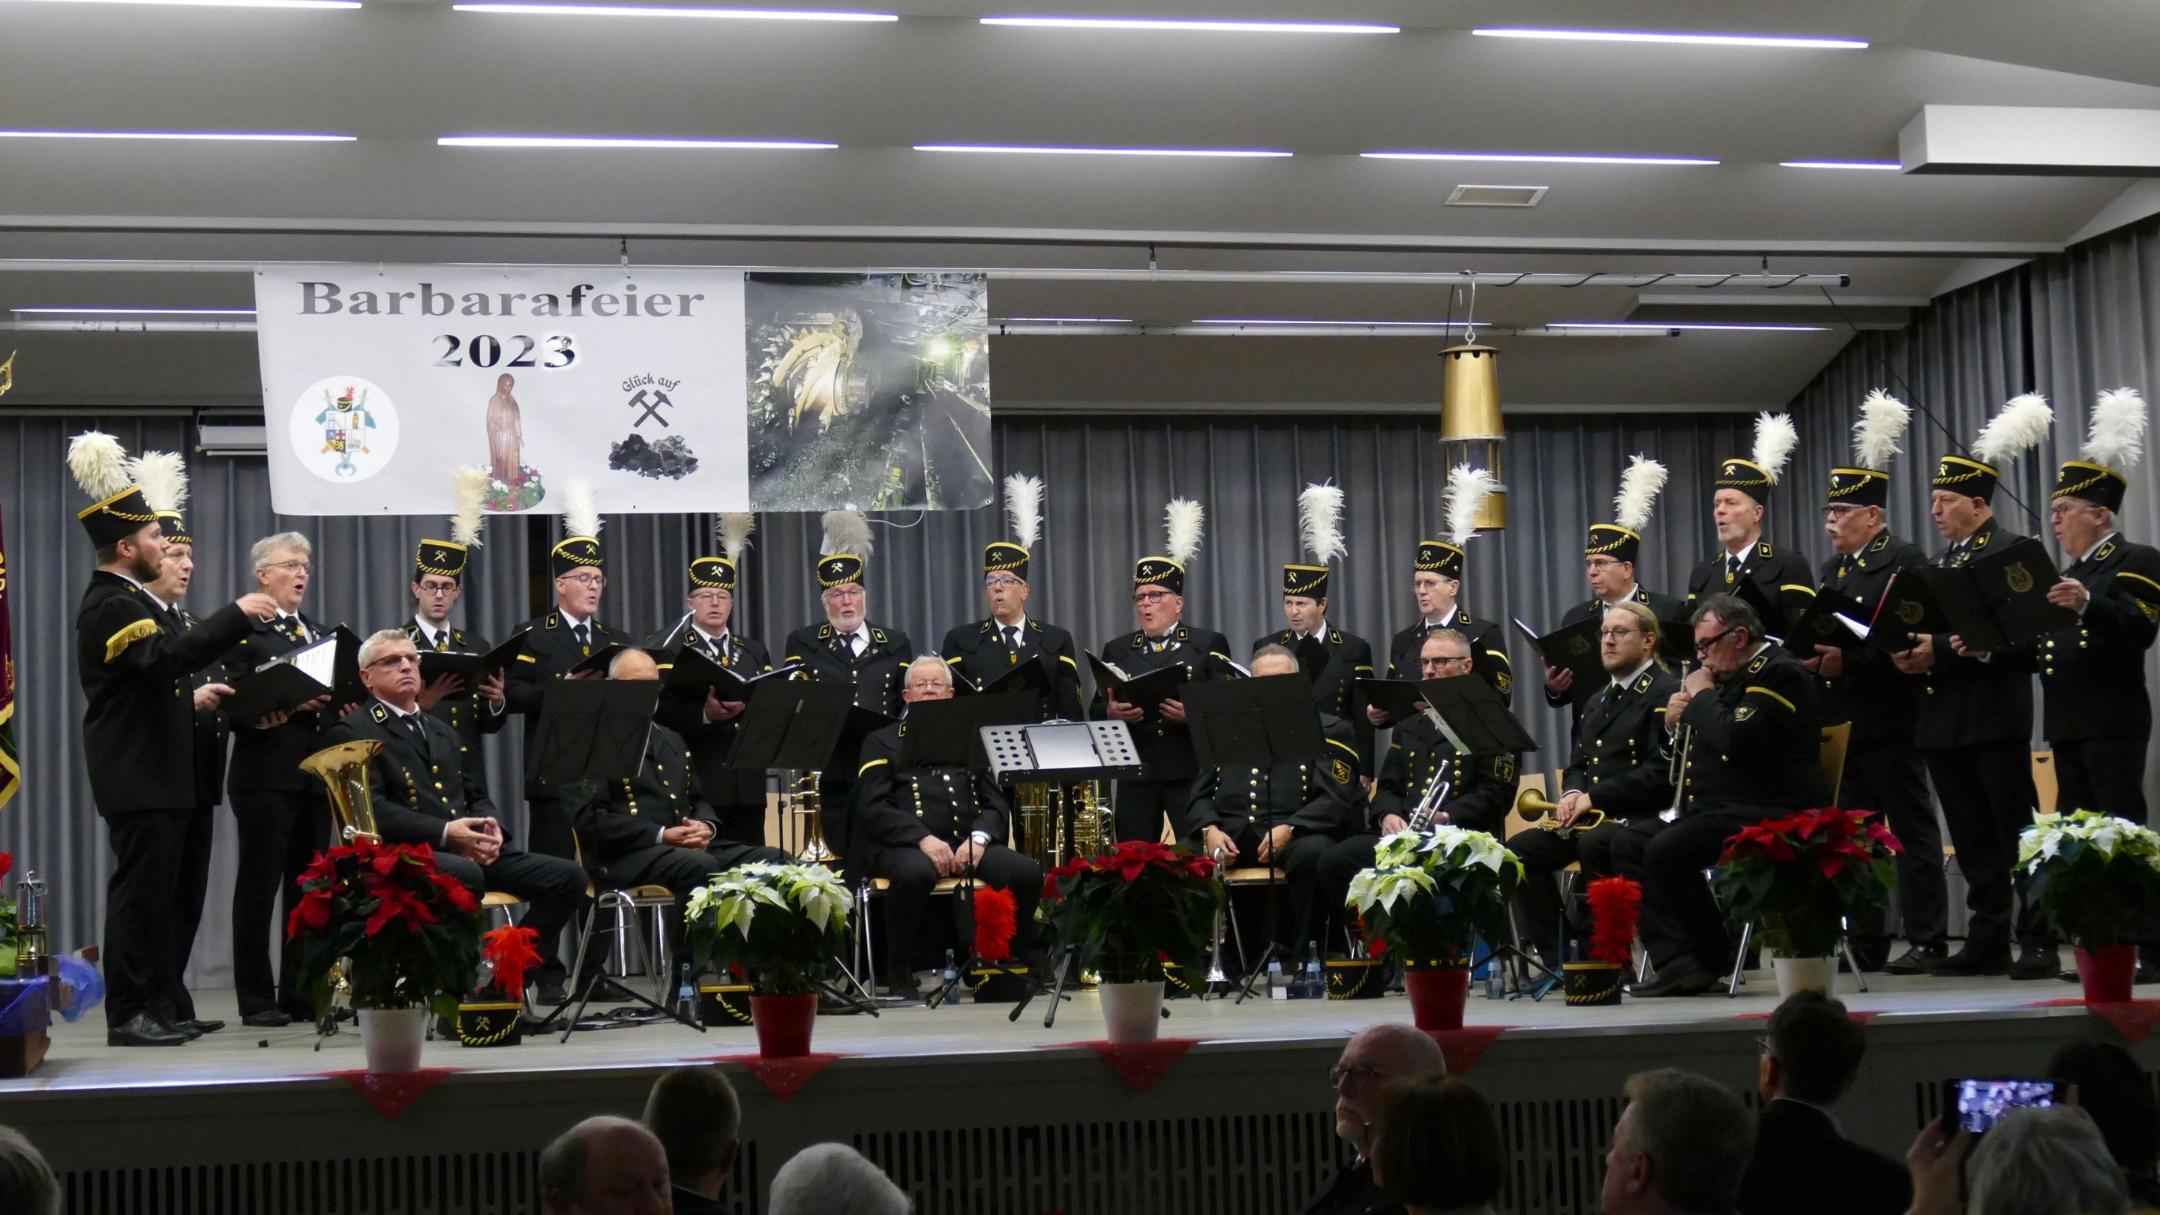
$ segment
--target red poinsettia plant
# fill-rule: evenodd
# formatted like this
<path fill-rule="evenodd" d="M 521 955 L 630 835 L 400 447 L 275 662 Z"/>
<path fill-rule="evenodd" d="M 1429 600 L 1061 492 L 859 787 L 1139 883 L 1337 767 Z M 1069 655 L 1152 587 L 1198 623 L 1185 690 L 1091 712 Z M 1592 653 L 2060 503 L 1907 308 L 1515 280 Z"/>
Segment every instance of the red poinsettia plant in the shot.
<path fill-rule="evenodd" d="M 1190 850 L 1147 841 L 1128 841 L 1099 857 L 1074 859 L 1046 874 L 1043 911 L 1056 946 L 1075 950 L 1080 968 L 1097 970 L 1105 982 L 1141 982 L 1163 979 L 1165 962 L 1190 970 L 1203 966 L 1210 950 L 1214 917 L 1227 900 L 1213 860 Z"/>
<path fill-rule="evenodd" d="M 388 845 L 361 836 L 352 843 L 320 853 L 300 877 L 301 898 L 288 918 L 287 933 L 301 942 L 301 980 L 312 990 L 319 1015 L 328 1013 L 334 970 L 342 966 L 354 1009 L 392 1009 L 431 1006 L 442 1016 L 454 1016 L 460 994 L 473 988 L 480 961 L 481 917 L 477 898 L 465 885 L 440 870 L 428 845 Z"/>
<path fill-rule="evenodd" d="M 1893 878 L 1893 858 L 1904 850 L 1900 842 L 1875 812 L 1827 808 L 1806 810 L 1752 824 L 1728 839 L 1713 876 L 1713 887 L 1733 926 L 1755 922 L 1773 955 L 1791 958 L 1829 957 L 1836 952 L 1847 917 L 1886 905 Z"/>

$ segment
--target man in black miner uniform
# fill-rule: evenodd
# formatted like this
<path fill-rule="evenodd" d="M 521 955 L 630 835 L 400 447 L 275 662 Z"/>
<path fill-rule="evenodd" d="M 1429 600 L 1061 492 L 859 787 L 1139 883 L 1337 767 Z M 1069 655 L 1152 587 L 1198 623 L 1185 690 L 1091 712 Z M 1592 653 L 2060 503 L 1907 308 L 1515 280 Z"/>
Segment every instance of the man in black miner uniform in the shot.
<path fill-rule="evenodd" d="M 712 806 L 724 838 L 763 845 L 767 807 L 767 773 L 762 769 L 734 769 L 726 764 L 747 702 L 721 700 L 710 688 L 701 695 L 663 695 L 655 718 L 681 735 L 689 747 L 704 795 Z M 676 657 L 683 650 L 695 650 L 725 668 L 746 677 L 773 669 L 764 644 L 735 633 L 729 628 L 739 569 L 729 557 L 703 556 L 690 562 L 686 617 L 672 629 L 647 641 L 646 649 Z"/>
<path fill-rule="evenodd" d="M 867 618 L 867 595 L 864 582 L 869 535 L 866 521 L 851 512 L 829 512 L 826 520 L 825 551 L 815 565 L 826 621 L 796 629 L 784 640 L 785 662 L 802 664 L 809 679 L 851 685 L 856 706 L 897 717 L 902 710 L 901 687 L 904 671 L 914 652 L 907 633 L 873 624 Z M 820 780 L 823 829 L 828 842 L 844 859 L 853 855 L 852 816 L 854 774 L 860 763 L 860 752 L 836 755 Z"/>
<path fill-rule="evenodd" d="M 534 763 L 542 705 L 548 684 L 564 676 L 594 652 L 612 644 L 631 644 L 631 637 L 601 622 L 596 616 L 606 584 L 600 542 L 591 534 L 572 534 L 554 546 L 550 556 L 557 609 L 518 627 L 525 640 L 506 681 L 505 694 L 510 711 L 524 715 L 526 764 Z M 542 855 L 575 858 L 572 813 L 565 794 L 551 783 L 527 775 L 528 848 Z M 597 526 L 575 530 L 597 532 Z"/>
<path fill-rule="evenodd" d="M 1043 663 L 1049 674 L 1052 692 L 1043 708 L 1048 718 L 1081 721 L 1083 714 L 1075 641 L 1069 631 L 1028 615 L 1030 552 L 1020 544 L 1001 540 L 986 545 L 982 561 L 983 584 L 990 617 L 951 628 L 944 637 L 939 653 L 954 672 L 981 688 L 1002 677 L 1022 663 Z"/>
<path fill-rule="evenodd" d="M 1762 523 L 1769 496 L 1795 440 L 1790 421 L 1780 414 L 1758 417 L 1753 458 L 1731 457 L 1722 462 L 1714 481 L 1713 516 L 1720 547 L 1719 553 L 1697 565 L 1690 574 L 1684 606 L 1691 613 L 1713 594 L 1732 594 L 1746 599 L 1757 598 L 1774 611 L 1763 623 L 1767 636 L 1783 636 L 1807 609 L 1815 594 L 1815 580 L 1806 560 L 1798 554 L 1775 549 L 1762 533 Z"/>
<path fill-rule="evenodd" d="M 922 953 L 922 922 L 938 879 L 973 874 L 986 886 L 1013 893 L 1018 923 L 1013 956 L 1022 958 L 1044 879 L 1039 864 L 1007 847 L 1011 827 L 1009 802 L 986 773 L 955 767 L 901 767 L 908 723 L 903 721 L 870 734 L 864 742 L 856 787 L 858 851 L 869 852 L 867 873 L 891 882 L 884 899 L 886 942 L 884 973 L 888 986 L 909 991 L 927 960 Z M 907 669 L 902 692 L 907 704 L 948 699 L 955 694 L 950 669 L 934 656 L 914 660 Z M 960 956 L 968 952 L 973 927 L 960 914 L 965 905 L 954 899 Z"/>
<path fill-rule="evenodd" d="M 95 807 L 106 825 L 116 864 L 108 885 L 104 943 L 108 1044 L 116 1046 L 178 1046 L 203 1030 L 166 1024 L 160 1006 L 174 988 L 173 908 L 180 871 L 172 860 L 183 848 L 198 793 L 193 674 L 246 633 L 250 616 L 274 615 L 277 605 L 262 593 L 250 593 L 182 633 L 141 588 L 158 577 L 163 545 L 160 528 L 140 490 L 127 480 L 124 454 L 109 436 L 93 434 L 78 438 L 70 453 L 98 451 L 95 473 L 73 460 L 79 482 L 102 499 L 78 514 L 99 557 L 76 616 L 76 667 L 85 698 L 83 744 Z"/>
<path fill-rule="evenodd" d="M 462 577 L 468 565 L 468 546 L 453 541 L 423 538 L 416 548 L 414 577 L 410 587 L 416 606 L 415 615 L 401 627 L 419 650 L 485 654 L 491 647 L 484 638 L 451 625 L 448 616 L 462 597 Z M 418 696 L 424 711 L 446 722 L 457 736 L 466 768 L 484 779 L 481 736 L 499 732 L 508 720 L 504 673 L 496 672 L 471 689 L 458 676 L 445 676 L 423 685 Z"/>
<path fill-rule="evenodd" d="M 1322 757 L 1308 761 L 1279 763 L 1270 768 L 1217 768 L 1203 773 L 1192 785 L 1189 806 L 1181 817 L 1180 834 L 1188 845 L 1229 866 L 1268 866 L 1282 869 L 1291 902 L 1289 923 L 1269 926 L 1286 934 L 1281 942 L 1292 956 L 1302 956 L 1308 943 L 1324 940 L 1329 909 L 1321 904 L 1321 861 L 1365 815 L 1366 799 L 1355 733 L 1345 720 L 1321 710 L 1319 719 L 1326 745 Z M 1251 668 L 1254 678 L 1299 674 L 1296 658 L 1288 649 L 1270 645 L 1256 653 Z"/>
<path fill-rule="evenodd" d="M 1098 690 L 1088 716 L 1126 721 L 1143 764 L 1141 775 L 1117 780 L 1114 813 L 1118 841 L 1161 839 L 1166 815 L 1180 816 L 1186 808 L 1197 765 L 1181 699 L 1169 698 L 1153 709 L 1118 701 L 1107 687 Z M 1229 642 L 1221 633 L 1182 623 L 1185 567 L 1167 556 L 1148 556 L 1135 563 L 1133 601 L 1139 629 L 1103 643 L 1103 660 L 1132 675 L 1176 665 L 1195 672 L 1228 660 Z"/>
<path fill-rule="evenodd" d="M 1643 530 L 1665 477 L 1664 467 L 1637 454 L 1624 474 L 1615 501 L 1616 522 L 1590 524 L 1584 550 L 1584 573 L 1593 597 L 1568 609 L 1558 627 L 1565 628 L 1607 611 L 1611 606 L 1630 601 L 1644 606 L 1653 614 L 1661 637 L 1666 623 L 1684 620 L 1685 609 L 1679 599 L 1645 589 L 1636 578 Z M 1572 669 L 1544 667 L 1544 697 L 1550 707 L 1571 706 L 1571 733 L 1578 733 L 1586 704 L 1604 690 L 1602 685 L 1577 689 Z"/>
<path fill-rule="evenodd" d="M 336 716 L 327 693 L 291 712 L 274 712 L 254 722 L 235 720 L 227 786 L 239 831 L 232 923 L 235 988 L 244 1024 L 271 1028 L 314 1017 L 311 997 L 291 987 L 298 960 L 297 944 L 281 931 L 296 900 L 298 875 L 330 841 L 328 808 L 320 782 L 297 765 L 321 746 L 321 733 Z M 223 682 L 233 685 L 262 665 L 321 639 L 327 630 L 299 610 L 311 574 L 311 545 L 305 536 L 289 531 L 264 538 L 251 548 L 251 564 L 260 589 L 274 600 L 274 612 L 256 622 L 225 655 Z M 283 944 L 274 974 L 269 951 L 273 936 Z"/>
<path fill-rule="evenodd" d="M 725 837 L 702 791 L 687 745 L 675 731 L 656 722 L 649 733 L 642 766 L 634 778 L 587 782 L 565 787 L 587 866 L 606 884 L 619 887 L 647 884 L 665 885 L 676 894 L 678 914 L 670 921 L 670 940 L 681 943 L 681 909 L 695 889 L 705 885 L 713 875 L 749 862 L 786 863 L 789 857 L 777 848 L 741 843 Z M 644 650 L 625 650 L 611 659 L 607 677 L 612 680 L 657 680 L 658 664 Z M 673 953 L 679 959 L 687 957 L 679 947 Z"/>
<path fill-rule="evenodd" d="M 2030 675 L 2010 662 L 1985 661 L 1956 652 L 1949 635 L 1918 635 L 1909 649 L 1893 653 L 1894 666 L 1918 684 L 1913 740 L 1928 768 L 1967 888 L 1968 923 L 1964 948 L 1933 967 L 1934 973 L 1953 975 L 2003 974 L 2009 970 L 2016 884 L 2012 876 L 2018 836 L 2030 823 L 2038 802 L 2031 772 L 2032 700 Z M 1940 566 L 1958 566 L 2018 537 L 2000 527 L 1990 505 L 1999 480 L 1998 461 L 2017 451 L 1989 449 L 1984 459 L 1944 454 L 1932 479 L 1931 512 L 1936 529 L 1950 544 L 1935 560 Z M 2036 979 L 2059 973 L 2059 957 L 2034 914 L 2019 916 L 2015 929 L 2032 962 L 2019 968 Z"/>
<path fill-rule="evenodd" d="M 1408 829 L 1410 819 L 1427 795 L 1442 797 L 1432 824 L 1447 823 L 1473 830 L 1499 833 L 1516 794 L 1519 757 L 1515 753 L 1461 756 L 1423 711 L 1397 724 L 1360 830 L 1331 847 L 1319 864 L 1320 898 L 1331 914 L 1339 915 L 1350 883 L 1358 871 L 1371 866 L 1380 837 Z M 1420 646 L 1418 680 L 1451 678 L 1474 673 L 1470 641 L 1454 629 L 1439 629 L 1427 634 Z"/>
<path fill-rule="evenodd" d="M 1908 951 L 1886 963 L 1889 944 L 1878 912 L 1851 924 L 1852 947 L 1860 966 L 1896 974 L 1921 974 L 1945 959 L 1947 887 L 1942 864 L 1942 835 L 1913 736 L 1916 690 L 1881 647 L 1839 648 L 1826 636 L 1789 639 L 1808 667 L 1822 676 L 1826 722 L 1851 722 L 1839 793 L 1840 805 L 1879 812 L 1905 848 L 1896 861 L 1898 906 Z M 1882 518 L 1889 487 L 1888 459 L 1910 413 L 1903 404 L 1878 392 L 1864 404 L 1854 467 L 1833 469 L 1826 499 L 1825 528 L 1835 552 L 1824 563 L 1819 593 L 1846 615 L 1863 623 L 1872 619 L 1890 583 L 1899 572 L 1926 564 L 1921 550 L 1891 534 Z M 1844 630 L 1832 620 L 1824 630 Z"/>
<path fill-rule="evenodd" d="M 560 1003 L 564 970 L 560 956 L 562 930 L 575 913 L 585 889 L 585 877 L 573 860 L 511 849 L 475 763 L 463 752 L 458 735 L 447 723 L 420 708 L 419 651 L 403 629 L 387 629 L 368 637 L 360 647 L 361 680 L 371 699 L 329 728 L 324 743 L 370 740 L 383 744 L 367 768 L 376 827 L 387 844 L 425 844 L 434 850 L 439 868 L 478 894 L 498 889 L 527 901 L 522 923 L 536 932 L 541 965 L 533 978 L 541 1004 Z"/>
<path fill-rule="evenodd" d="M 1754 822 L 1789 811 L 1823 805 L 1828 795 L 1819 766 L 1822 719 L 1819 680 L 1782 648 L 1768 644 L 1754 610 L 1735 596 L 1713 595 L 1700 602 L 1694 612 L 1694 650 L 1701 664 L 1668 703 L 1666 721 L 1690 731 L 1679 818 L 1668 826 L 1655 819 L 1631 826 L 1613 841 L 1612 853 L 1622 874 L 1643 884 L 1640 935 L 1658 971 L 1654 982 L 1633 989 L 1638 996 L 1693 995 L 1714 988 L 1731 951 L 1731 939 L 1702 872 L 1715 863 L 1729 837 Z"/>
<path fill-rule="evenodd" d="M 1366 714 L 1366 698 L 1358 689 L 1356 680 L 1375 676 L 1374 661 L 1369 641 L 1332 627 L 1326 618 L 1330 572 L 1326 565 L 1286 564 L 1282 568 L 1282 604 L 1287 627 L 1254 642 L 1255 653 L 1270 645 L 1283 647 L 1295 654 L 1299 642 L 1308 637 L 1327 651 L 1327 661 L 1314 680 L 1314 700 L 1323 712 L 1343 719 L 1353 727 L 1362 770 L 1371 771 L 1374 741 L 1373 723 Z"/>
<path fill-rule="evenodd" d="M 171 930 L 173 953 L 170 994 L 161 1005 L 161 1018 L 168 1024 L 209 1032 L 224 1026 L 222 1021 L 197 1019 L 192 995 L 183 982 L 205 906 L 214 830 L 214 807 L 223 800 L 228 726 L 219 704 L 233 689 L 217 679 L 223 668 L 214 661 L 192 674 L 194 717 L 194 814 L 188 819 L 185 835 L 171 860 L 176 872 Z M 181 604 L 192 581 L 192 535 L 178 511 L 156 510 L 165 546 L 160 578 L 143 587 L 148 597 L 165 610 L 161 626 L 182 635 L 200 623 Z"/>
<path fill-rule="evenodd" d="M 1459 604 L 1465 561 L 1463 548 L 1447 540 L 1420 540 L 1413 558 L 1413 589 L 1421 620 L 1395 634 L 1390 641 L 1388 678 L 1398 680 L 1417 679 L 1423 638 L 1436 629 L 1451 628 L 1469 639 L 1474 672 L 1485 678 L 1507 699 L 1512 700 L 1513 673 L 1499 622 L 1476 618 Z M 1392 723 L 1376 706 L 1368 709 L 1370 723 L 1384 727 Z"/>
<path fill-rule="evenodd" d="M 1562 962 L 1559 918 L 1563 909 L 1556 878 L 1570 862 L 1581 861 L 1585 880 L 1616 874 L 1611 843 L 1634 821 L 1651 822 L 1672 804 L 1670 737 L 1664 726 L 1669 702 L 1682 682 L 1656 662 L 1662 626 L 1649 605 L 1625 599 L 1604 612 L 1601 634 L 1601 662 L 1609 678 L 1604 687 L 1585 700 L 1571 762 L 1564 772 L 1551 820 L 1564 829 L 1593 808 L 1605 816 L 1597 826 L 1576 835 L 1537 826 L 1510 836 L 1505 843 L 1525 864 L 1525 878 L 1517 887 L 1518 924 L 1525 938 L 1550 966 Z"/>

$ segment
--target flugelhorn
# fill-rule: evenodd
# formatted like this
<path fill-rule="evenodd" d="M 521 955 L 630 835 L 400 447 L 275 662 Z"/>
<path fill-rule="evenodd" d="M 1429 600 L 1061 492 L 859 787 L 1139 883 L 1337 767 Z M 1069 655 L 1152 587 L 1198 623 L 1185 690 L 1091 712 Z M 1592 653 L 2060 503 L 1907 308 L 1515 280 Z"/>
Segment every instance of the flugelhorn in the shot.
<path fill-rule="evenodd" d="M 1605 813 L 1593 807 L 1585 809 L 1566 825 L 1560 824 L 1557 817 L 1557 803 L 1546 798 L 1536 790 L 1526 788 L 1519 793 L 1514 809 L 1519 816 L 1539 829 L 1567 837 L 1578 835 L 1603 824 L 1606 818 Z"/>
<path fill-rule="evenodd" d="M 340 843 L 349 844 L 361 836 L 379 843 L 381 839 L 372 810 L 372 799 L 367 770 L 368 765 L 384 744 L 377 740 L 365 739 L 336 744 L 313 753 L 299 764 L 300 770 L 320 778 L 327 788 Z"/>

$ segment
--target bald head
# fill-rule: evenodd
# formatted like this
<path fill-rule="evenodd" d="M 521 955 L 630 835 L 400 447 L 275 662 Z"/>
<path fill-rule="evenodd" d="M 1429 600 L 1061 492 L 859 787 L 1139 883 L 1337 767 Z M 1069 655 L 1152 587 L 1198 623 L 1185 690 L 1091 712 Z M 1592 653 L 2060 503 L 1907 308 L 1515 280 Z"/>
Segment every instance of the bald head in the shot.
<path fill-rule="evenodd" d="M 1391 1080 L 1446 1075 L 1445 1058 L 1435 1040 L 1423 1031 L 1397 1022 L 1371 1025 L 1350 1038 L 1334 1071 L 1336 1133 L 1362 1155 L 1369 1154 L 1372 1146 L 1372 1120 L 1380 1092 Z"/>
<path fill-rule="evenodd" d="M 610 680 L 653 680 L 659 677 L 657 662 L 650 654 L 640 649 L 627 649 L 615 655 L 609 662 L 607 676 Z"/>
<path fill-rule="evenodd" d="M 642 1124 L 622 1117 L 602 1116 L 587 1119 L 570 1128 L 544 1149 L 538 1163 L 539 1185 L 546 1215 L 666 1215 L 672 1208 L 668 1164 L 662 1143 Z"/>

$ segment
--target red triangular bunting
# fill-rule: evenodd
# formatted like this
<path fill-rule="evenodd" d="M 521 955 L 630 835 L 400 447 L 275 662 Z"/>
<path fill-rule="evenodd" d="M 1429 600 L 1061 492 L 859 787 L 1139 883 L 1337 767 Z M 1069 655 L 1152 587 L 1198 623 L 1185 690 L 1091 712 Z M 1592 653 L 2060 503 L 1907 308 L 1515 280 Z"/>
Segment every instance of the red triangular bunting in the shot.
<path fill-rule="evenodd" d="M 1453 1030 L 1427 1031 L 1442 1049 L 1450 1076 L 1465 1076 L 1498 1037 L 1513 1026 L 1476 1025 Z"/>
<path fill-rule="evenodd" d="M 1085 1044 L 1107 1063 L 1134 1096 L 1144 1094 L 1163 1078 L 1172 1065 L 1197 1043 L 1198 1039 L 1180 1038 L 1165 1038 L 1149 1043 L 1112 1043 L 1104 1040 L 1090 1041 Z"/>
<path fill-rule="evenodd" d="M 803 1056 L 770 1058 L 757 1054 L 744 1054 L 720 1056 L 705 1061 L 740 1065 L 758 1078 L 776 1099 L 785 1102 L 841 1054 L 814 1052 Z"/>
<path fill-rule="evenodd" d="M 2077 1007 L 2085 1005 L 2085 1001 L 2080 997 L 2066 997 L 2028 1003 L 2021 1006 L 2031 1008 L 2066 1007 Z"/>
<path fill-rule="evenodd" d="M 459 1068 L 421 1068 L 409 1073 L 378 1073 L 357 1069 L 334 1072 L 330 1075 L 344 1080 L 363 1096 L 386 1120 L 394 1120 L 430 1088 Z"/>
<path fill-rule="evenodd" d="M 1877 1014 L 1876 1010 L 1848 1010 L 1848 1019 L 1864 1026 L 1870 1023 Z M 1728 1019 L 1739 1021 L 1766 1021 L 1772 1016 L 1771 1012 L 1762 1011 L 1736 1014 Z"/>
<path fill-rule="evenodd" d="M 2096 1003 L 2088 1005 L 2090 1012 L 2111 1023 L 2132 1047 L 2140 1044 L 2152 1031 L 2156 1023 L 2160 1021 L 2160 1001 L 2146 999 L 2123 1002 Z"/>

